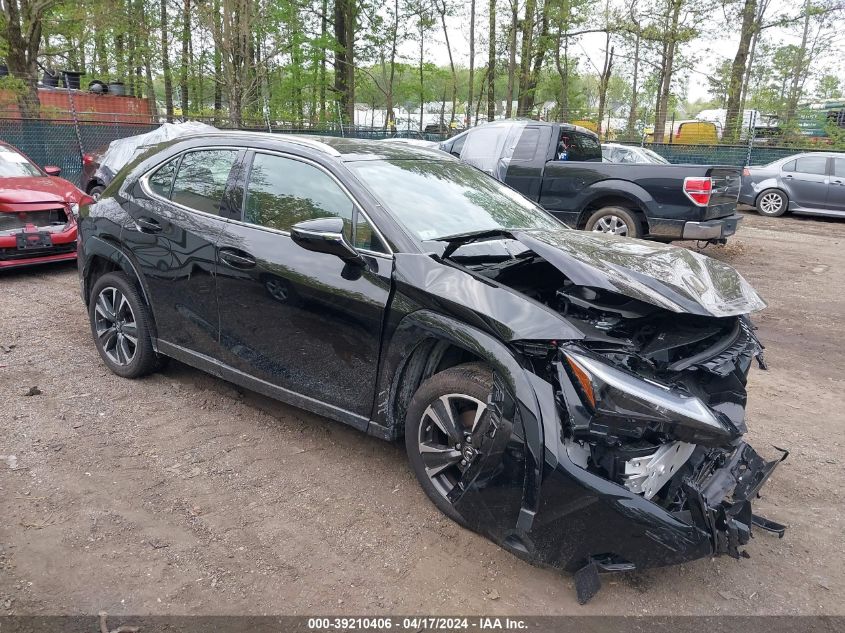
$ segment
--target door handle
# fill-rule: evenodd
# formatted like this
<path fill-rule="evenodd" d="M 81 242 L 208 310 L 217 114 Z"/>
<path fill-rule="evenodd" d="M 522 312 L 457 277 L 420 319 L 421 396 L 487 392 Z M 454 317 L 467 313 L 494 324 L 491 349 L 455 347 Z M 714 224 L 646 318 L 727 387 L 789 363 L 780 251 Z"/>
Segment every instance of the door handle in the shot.
<path fill-rule="evenodd" d="M 157 233 L 162 231 L 162 226 L 158 221 L 152 218 L 143 216 L 136 218 L 135 223 L 140 231 L 147 233 Z"/>
<path fill-rule="evenodd" d="M 233 268 L 240 269 L 248 269 L 256 266 L 256 260 L 252 258 L 249 254 L 236 252 L 232 250 L 220 249 L 219 254 L 221 260 L 227 265 Z"/>
<path fill-rule="evenodd" d="M 789 180 L 793 179 L 793 176 L 791 175 L 787 175 L 785 176 L 784 177 L 784 178 Z"/>
<path fill-rule="evenodd" d="M 841 180 L 832 180 L 830 184 L 841 185 L 843 185 L 843 181 Z"/>

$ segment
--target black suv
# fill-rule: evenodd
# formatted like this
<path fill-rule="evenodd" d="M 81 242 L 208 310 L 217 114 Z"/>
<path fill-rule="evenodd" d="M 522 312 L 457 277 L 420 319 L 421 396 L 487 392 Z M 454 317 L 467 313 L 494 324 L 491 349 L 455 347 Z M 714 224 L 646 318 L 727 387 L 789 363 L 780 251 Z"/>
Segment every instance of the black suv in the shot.
<path fill-rule="evenodd" d="M 235 383 L 326 416 L 390 441 L 403 437 L 412 467 L 429 498 L 446 514 L 532 562 L 579 570 L 576 585 L 585 601 L 598 586 L 598 572 L 670 564 L 725 552 L 738 558 L 754 524 L 774 531 L 780 527 L 752 516 L 750 503 L 777 463 L 763 460 L 743 440 L 746 375 L 760 348 L 747 314 L 765 306 L 752 288 L 730 266 L 681 248 L 571 230 L 508 186 L 443 153 L 376 142 L 229 132 L 181 139 L 158 147 L 125 168 L 97 203 L 81 211 L 79 273 L 95 344 L 108 368 L 133 379 L 155 370 L 169 356 Z"/>

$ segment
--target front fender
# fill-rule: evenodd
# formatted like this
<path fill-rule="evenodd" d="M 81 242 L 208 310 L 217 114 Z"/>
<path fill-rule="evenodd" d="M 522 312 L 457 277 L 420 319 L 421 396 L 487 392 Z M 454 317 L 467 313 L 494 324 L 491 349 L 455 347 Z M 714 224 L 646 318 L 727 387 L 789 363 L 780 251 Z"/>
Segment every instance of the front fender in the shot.
<path fill-rule="evenodd" d="M 494 374 L 494 393 L 491 399 L 493 409 L 503 422 L 497 430 L 509 435 L 497 438 L 496 444 L 501 446 L 510 442 L 523 445 L 525 472 L 521 490 L 497 490 L 482 470 L 481 475 L 465 492 L 456 506 L 470 525 L 500 541 L 515 533 L 527 534 L 538 506 L 544 450 L 544 409 L 547 416 L 554 412 L 554 407 L 541 407 L 535 387 L 539 383 L 551 387 L 520 364 L 511 349 L 489 334 L 448 316 L 428 310 L 418 310 L 407 315 L 399 322 L 384 353 L 380 371 L 380 386 L 377 409 L 369 431 L 375 435 L 394 438 L 400 435 L 406 407 L 419 383 L 436 371 L 439 360 L 437 346 L 455 346 L 476 356 L 492 367 Z M 516 503 L 506 503 L 505 499 L 517 499 Z M 488 464 L 488 468 L 495 468 L 496 464 Z"/>

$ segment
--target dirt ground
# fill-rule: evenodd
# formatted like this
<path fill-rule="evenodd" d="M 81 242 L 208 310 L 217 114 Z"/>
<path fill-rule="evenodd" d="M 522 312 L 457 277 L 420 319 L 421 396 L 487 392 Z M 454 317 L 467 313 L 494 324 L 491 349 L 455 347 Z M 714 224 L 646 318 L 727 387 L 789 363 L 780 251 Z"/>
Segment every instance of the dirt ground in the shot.
<path fill-rule="evenodd" d="M 844 328 L 845 222 L 795 218 L 769 219 L 747 214 L 738 235 L 728 246 L 704 251 L 734 264 L 770 304 L 757 318 L 771 370 L 754 370 L 750 382 L 749 439 L 764 455 L 772 444 L 792 452 L 764 489 L 756 511 L 790 526 L 784 540 L 760 532 L 749 545 L 750 560 L 714 559 L 626 576 L 605 577 L 603 591 L 586 607 L 576 604 L 571 576 L 534 568 L 439 515 L 416 484 L 402 449 L 329 421 L 248 392 L 175 362 L 162 374 L 127 382 L 106 371 L 92 344 L 73 265 L 0 274 L 0 613 L 25 614 L 262 614 L 757 614 L 845 614 L 845 504 Z M 36 385 L 41 394 L 25 396 Z"/>

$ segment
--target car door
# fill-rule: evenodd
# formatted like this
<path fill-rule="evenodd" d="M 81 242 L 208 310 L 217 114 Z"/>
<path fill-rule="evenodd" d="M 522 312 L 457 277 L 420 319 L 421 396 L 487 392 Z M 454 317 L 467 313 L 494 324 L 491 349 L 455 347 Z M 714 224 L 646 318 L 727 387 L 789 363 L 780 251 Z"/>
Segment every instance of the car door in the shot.
<path fill-rule="evenodd" d="M 789 161 L 782 166 L 781 173 L 781 181 L 790 201 L 803 208 L 823 208 L 827 200 L 828 190 L 828 177 L 827 173 L 828 161 L 827 156 L 807 154 L 800 156 L 794 161 Z"/>
<path fill-rule="evenodd" d="M 833 158 L 826 206 L 830 210 L 845 212 L 845 158 Z"/>
<path fill-rule="evenodd" d="M 261 381 L 320 402 L 347 413 L 348 423 L 365 428 L 372 409 L 383 319 L 389 295 L 393 260 L 382 240 L 339 180 L 318 164 L 297 156 L 257 151 L 246 156 L 244 176 L 239 184 L 243 221 L 232 222 L 220 237 L 220 270 L 217 285 L 221 319 L 221 342 L 224 352 L 224 362 Z M 308 251 L 293 242 L 289 229 L 298 222 L 319 217 L 343 217 L 350 241 L 365 255 L 366 268 L 346 264 L 336 256 Z"/>
<path fill-rule="evenodd" d="M 219 355 L 219 321 L 216 291 L 217 239 L 226 223 L 225 190 L 240 150 L 225 148 L 209 148 L 185 152 L 169 160 L 141 179 L 127 208 L 133 222 L 123 229 L 122 238 L 140 267 L 151 301 L 159 339 L 190 351 L 214 357 Z"/>

